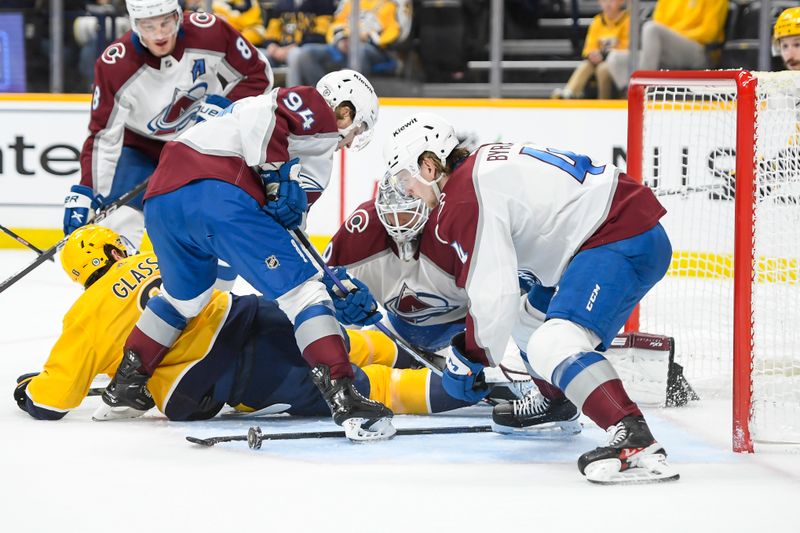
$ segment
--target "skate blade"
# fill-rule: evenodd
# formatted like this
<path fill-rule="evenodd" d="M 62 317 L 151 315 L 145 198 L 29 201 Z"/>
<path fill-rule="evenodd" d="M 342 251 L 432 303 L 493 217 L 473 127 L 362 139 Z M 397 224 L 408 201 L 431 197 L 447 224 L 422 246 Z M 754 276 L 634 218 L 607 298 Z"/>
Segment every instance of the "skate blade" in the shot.
<path fill-rule="evenodd" d="M 396 433 L 396 428 L 392 425 L 391 418 L 385 417 L 377 419 L 353 418 L 345 420 L 342 424 L 346 437 L 353 442 L 360 443 L 392 439 Z"/>
<path fill-rule="evenodd" d="M 113 407 L 101 402 L 101 406 L 96 409 L 92 416 L 92 420 L 97 421 L 104 421 L 128 419 L 140 417 L 148 411 L 146 411 L 124 406 Z"/>
<path fill-rule="evenodd" d="M 666 461 L 666 457 L 661 454 L 654 454 L 643 457 L 636 462 L 636 466 L 631 467 L 620 473 L 621 461 L 617 459 L 609 459 L 598 461 L 587 466 L 585 472 L 587 480 L 593 483 L 607 485 L 642 484 L 659 483 L 673 481 L 677 481 L 680 477 L 679 473 L 670 465 Z"/>
<path fill-rule="evenodd" d="M 530 437 L 551 438 L 561 438 L 578 434 L 582 432 L 582 424 L 577 420 L 553 422 L 520 428 L 500 425 L 492 422 L 491 426 L 493 432 L 508 435 L 514 435 Z"/>

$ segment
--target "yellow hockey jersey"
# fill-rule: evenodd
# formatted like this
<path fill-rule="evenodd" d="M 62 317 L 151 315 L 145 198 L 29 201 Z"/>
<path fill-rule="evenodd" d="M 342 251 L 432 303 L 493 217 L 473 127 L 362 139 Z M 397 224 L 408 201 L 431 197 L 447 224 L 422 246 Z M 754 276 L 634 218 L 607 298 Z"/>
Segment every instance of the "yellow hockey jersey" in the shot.
<path fill-rule="evenodd" d="M 101 374 L 113 376 L 121 360 L 124 342 L 141 314 L 148 299 L 156 295 L 162 284 L 157 261 L 154 253 L 145 253 L 123 259 L 114 264 L 111 269 L 81 295 L 64 317 L 62 333 L 52 349 L 42 372 L 32 379 L 26 392 L 36 408 L 62 413 L 78 406 L 86 395 L 95 377 Z M 159 409 L 163 410 L 174 382 L 207 353 L 231 306 L 230 294 L 214 291 L 210 303 L 189 324 L 149 381 L 148 387 Z"/>

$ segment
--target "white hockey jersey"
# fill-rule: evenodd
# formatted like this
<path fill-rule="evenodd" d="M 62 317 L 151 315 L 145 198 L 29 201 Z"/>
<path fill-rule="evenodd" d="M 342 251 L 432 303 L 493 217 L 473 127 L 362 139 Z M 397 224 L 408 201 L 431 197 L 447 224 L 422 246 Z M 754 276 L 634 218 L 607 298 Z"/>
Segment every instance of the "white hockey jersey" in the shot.
<path fill-rule="evenodd" d="M 148 185 L 145 199 L 172 191 L 194 180 L 208 178 L 219 179 L 241 187 L 263 205 L 265 201 L 264 185 L 255 170 L 260 167 L 274 168 L 295 157 L 299 158 L 301 167 L 300 180 L 311 205 L 328 185 L 333 163 L 333 154 L 338 144 L 339 136 L 334 113 L 318 91 L 312 87 L 301 86 L 275 89 L 267 94 L 244 99 L 234 104 L 222 115 L 195 126 L 167 145 L 163 151 L 159 164 Z"/>
<path fill-rule="evenodd" d="M 425 233 L 432 229 L 436 250 L 427 253 L 438 265 L 453 276 L 458 287 L 465 288 L 469 303 L 466 345 L 467 355 L 472 360 L 494 365 L 501 359 L 518 312 L 519 294 L 518 273 L 528 274 L 547 287 L 556 287 L 570 259 L 579 251 L 634 236 L 654 226 L 665 211 L 650 190 L 633 181 L 614 166 L 596 163 L 587 157 L 564 151 L 521 144 L 503 143 L 483 146 L 457 168 L 443 187 L 440 206 L 432 212 Z"/>
<path fill-rule="evenodd" d="M 420 249 L 413 261 L 404 261 L 399 258 L 395 244 L 380 222 L 372 201 L 362 204 L 355 210 L 333 237 L 325 252 L 326 262 L 332 266 L 346 266 L 348 274 L 366 283 L 374 297 L 384 308 L 395 331 L 408 341 L 431 350 L 438 349 L 449 344 L 450 339 L 455 332 L 463 330 L 467 309 L 467 298 L 465 289 L 456 286 L 454 276 L 441 268 Z"/>
<path fill-rule="evenodd" d="M 267 60 L 234 29 L 223 20 L 206 13 L 184 14 L 174 52 L 168 56 L 157 58 L 148 52 L 133 32 L 129 32 L 108 47 L 96 62 L 89 135 L 81 151 L 81 183 L 104 195 L 110 192 L 122 146 L 136 148 L 156 162 L 164 144 L 194 124 L 196 114 L 208 94 L 222 95 L 234 101 L 268 92 L 272 87 L 273 75 Z"/>

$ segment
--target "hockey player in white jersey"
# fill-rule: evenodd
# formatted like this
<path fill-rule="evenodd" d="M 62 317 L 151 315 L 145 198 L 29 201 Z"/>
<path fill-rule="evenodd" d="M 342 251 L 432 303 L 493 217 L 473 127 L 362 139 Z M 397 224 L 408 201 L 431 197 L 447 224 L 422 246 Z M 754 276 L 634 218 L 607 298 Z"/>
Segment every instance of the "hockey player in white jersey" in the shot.
<path fill-rule="evenodd" d="M 234 100 L 266 93 L 272 88 L 272 71 L 266 59 L 237 31 L 222 19 L 207 13 L 182 13 L 178 0 L 126 0 L 133 29 L 107 47 L 96 62 L 88 137 L 81 150 L 81 178 L 66 197 L 63 228 L 66 234 L 87 223 L 90 211 L 120 197 L 153 174 L 163 145 L 203 118 L 216 114 Z M 143 235 L 142 196 L 104 219 L 103 224 L 122 234 L 138 248 Z"/>
<path fill-rule="evenodd" d="M 429 220 L 439 247 L 450 254 L 456 285 L 465 289 L 469 303 L 465 335 L 454 337 L 443 378 L 444 388 L 456 398 L 469 399 L 487 394 L 480 382 L 484 367 L 497 365 L 517 321 L 519 288 L 518 271 L 527 272 L 543 286 L 557 289 L 544 314 L 537 311 L 532 302 L 524 308 L 520 323 L 539 323 L 527 342 L 518 335 L 534 372 L 561 390 L 584 414 L 610 433 L 608 444 L 581 455 L 578 468 L 591 482 L 612 483 L 678 480 L 678 473 L 667 463 L 664 448 L 654 439 L 637 405 L 630 399 L 613 367 L 602 355 L 638 301 L 666 272 L 671 259 L 671 244 L 659 221 L 665 211 L 652 192 L 614 167 L 568 151 L 514 143 L 486 144 L 468 157 L 455 150 L 457 143 L 452 126 L 436 114 L 419 113 L 396 125 L 383 153 L 399 192 L 423 199 L 433 211 Z"/>
<path fill-rule="evenodd" d="M 362 203 L 351 215 L 334 235 L 325 252 L 325 259 L 335 270 L 340 278 L 349 279 L 358 288 L 370 291 L 385 310 L 389 327 L 407 342 L 431 353 L 448 348 L 452 337 L 464 333 L 469 302 L 464 288 L 456 285 L 450 254 L 436 243 L 433 227 L 426 225 L 430 210 L 421 199 L 401 195 L 390 182 L 388 174 L 379 182 L 376 200 Z M 517 349 L 508 352 L 500 364 L 485 375 L 493 399 L 514 400 L 496 407 L 493 417 L 504 423 L 496 429 L 509 433 L 553 433 L 574 434 L 580 432 L 577 408 L 565 398 L 562 392 L 537 376 L 533 379 L 539 390 L 533 387 L 525 363 Z M 432 374 L 429 391 L 431 403 L 447 405 L 454 400 L 442 396 L 441 378 Z M 363 326 L 366 322 L 354 322 L 344 304 L 334 299 L 335 306 L 344 308 L 336 314 L 341 323 Z M 394 367 L 401 368 L 413 364 L 414 359 L 399 346 Z M 472 398 L 463 405 L 473 405 L 478 399 Z M 533 289 L 536 293 L 544 288 Z"/>
<path fill-rule="evenodd" d="M 150 408 L 145 388 L 148 378 L 189 322 L 205 306 L 211 296 L 218 260 L 224 260 L 268 300 L 274 300 L 292 323 L 302 356 L 312 368 L 312 377 L 329 405 L 335 422 L 343 426 L 348 437 L 355 440 L 375 440 L 393 437 L 392 412 L 385 405 L 363 398 L 353 386 L 353 373 L 332 302 L 315 266 L 287 231 L 301 227 L 307 210 L 329 183 L 335 149 L 364 146 L 374 131 L 379 101 L 370 83 L 357 72 L 346 70 L 327 74 L 316 87 L 278 88 L 267 94 L 238 101 L 217 118 L 201 123 L 166 145 L 145 193 L 145 219 L 163 279 L 162 293 L 150 300 L 124 344 L 124 358 L 102 398 L 107 406 L 96 418 L 113 417 L 115 407 Z M 362 302 L 370 311 L 375 302 Z"/>

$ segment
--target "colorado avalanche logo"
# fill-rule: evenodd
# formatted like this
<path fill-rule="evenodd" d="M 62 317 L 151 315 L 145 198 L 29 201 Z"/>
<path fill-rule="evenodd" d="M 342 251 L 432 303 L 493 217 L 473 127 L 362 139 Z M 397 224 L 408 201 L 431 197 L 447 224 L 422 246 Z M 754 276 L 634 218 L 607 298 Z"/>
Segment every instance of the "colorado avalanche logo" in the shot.
<path fill-rule="evenodd" d="M 395 314 L 407 322 L 415 324 L 421 324 L 432 318 L 444 315 L 457 309 L 457 306 L 452 305 L 445 299 L 438 295 L 428 293 L 416 292 L 411 289 L 404 283 L 398 296 L 386 302 L 386 310 Z"/>
<path fill-rule="evenodd" d="M 115 64 L 119 60 L 125 57 L 126 49 L 122 43 L 114 43 L 104 50 L 103 54 L 101 55 L 101 59 L 104 63 L 109 64 Z"/>
<path fill-rule="evenodd" d="M 351 233 L 363 233 L 366 229 L 369 223 L 369 214 L 363 209 L 357 209 L 345 223 L 345 229 Z"/>
<path fill-rule="evenodd" d="M 161 110 L 148 124 L 148 128 L 153 135 L 166 135 L 179 132 L 187 126 L 194 122 L 196 114 L 202 105 L 207 88 L 207 84 L 203 82 L 195 85 L 187 90 L 175 89 L 171 103 Z"/>

